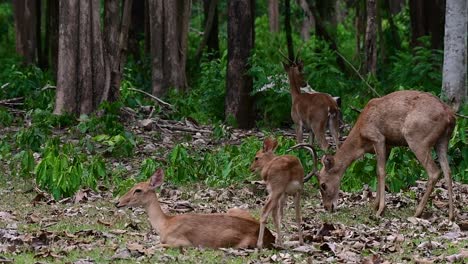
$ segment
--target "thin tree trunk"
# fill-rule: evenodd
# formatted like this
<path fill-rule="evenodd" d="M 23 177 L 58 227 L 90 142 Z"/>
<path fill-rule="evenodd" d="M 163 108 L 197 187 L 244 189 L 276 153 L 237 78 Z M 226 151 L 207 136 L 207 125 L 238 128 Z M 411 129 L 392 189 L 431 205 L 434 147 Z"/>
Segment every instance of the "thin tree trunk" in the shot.
<path fill-rule="evenodd" d="M 377 44 L 376 40 L 377 40 L 376 18 L 377 0 L 367 0 L 367 17 L 366 40 L 366 46 L 365 44 L 366 52 L 366 72 L 376 75 L 377 57 Z"/>
<path fill-rule="evenodd" d="M 39 0 L 36 1 L 36 29 L 37 45 L 37 49 L 38 65 L 40 68 L 44 70 L 48 68 L 48 59 L 46 49 L 47 51 L 47 43 L 43 45 L 42 38 L 42 5 L 43 1 Z M 46 15 L 47 14 L 48 10 L 45 10 Z M 47 36 L 47 32 L 45 32 L 46 34 Z"/>
<path fill-rule="evenodd" d="M 92 6 L 91 2 L 94 0 L 80 0 L 79 7 L 79 47 L 78 80 L 78 92 L 75 99 L 78 101 L 80 114 L 88 114 L 92 112 L 93 108 L 93 67 L 92 63 L 93 57 L 91 46 L 92 44 L 92 34 L 89 33 L 92 31 Z"/>
<path fill-rule="evenodd" d="M 162 2 L 158 1 L 149 1 L 149 12 L 151 45 L 152 67 L 152 93 L 157 96 L 162 96 L 166 91 L 166 80 L 164 77 L 164 63 L 163 59 L 166 52 L 164 42 L 164 33 L 163 26 L 164 28 L 163 6 Z"/>
<path fill-rule="evenodd" d="M 270 32 L 274 33 L 278 33 L 279 31 L 279 1 L 277 0 L 268 0 L 268 15 Z"/>
<path fill-rule="evenodd" d="M 145 18 L 144 24 L 144 28 L 145 34 L 144 32 L 145 44 L 145 53 L 147 54 L 151 54 L 151 47 L 152 39 L 151 35 L 150 16 L 150 5 L 149 0 L 143 0 L 145 1 L 145 5 L 144 20 Z"/>
<path fill-rule="evenodd" d="M 444 50 L 443 76 L 442 87 L 442 95 L 456 112 L 467 99 L 467 41 L 468 15 L 467 8 L 468 8 L 466 0 L 447 0 L 445 25 Z"/>
<path fill-rule="evenodd" d="M 197 49 L 194 61 L 194 65 L 198 65 L 200 61 L 203 51 L 205 47 L 209 42 L 210 38 L 214 41 L 212 35 L 216 34 L 215 38 L 217 41 L 217 36 L 218 32 L 212 32 L 216 28 L 217 31 L 217 23 L 218 23 L 215 19 L 215 17 L 217 21 L 217 8 L 218 0 L 206 0 L 204 1 L 205 25 L 203 38 Z M 219 46 L 216 42 L 211 44 L 215 47 L 208 47 L 207 51 L 209 54 L 218 53 L 219 51 Z"/>
<path fill-rule="evenodd" d="M 23 57 L 23 62 L 26 64 L 33 64 L 36 62 L 37 54 L 37 31 L 36 24 L 37 22 L 36 17 L 37 13 L 36 11 L 37 5 L 36 1 L 22 0 L 12 0 L 13 7 L 16 36 L 16 52 Z"/>
<path fill-rule="evenodd" d="M 106 62 L 106 69 L 105 67 L 106 76 L 103 95 L 102 100 L 107 100 L 108 97 L 114 93 L 118 93 L 119 88 L 114 86 L 120 85 L 120 81 L 116 80 L 119 64 L 119 44 L 120 10 L 119 6 L 121 1 L 117 0 L 108 0 L 104 2 L 104 41 L 106 50 L 105 54 Z M 125 1 L 125 5 L 126 3 L 129 1 Z M 116 97 L 112 99 L 116 100 Z"/>
<path fill-rule="evenodd" d="M 292 39 L 291 27 L 290 18 L 291 14 L 290 5 L 290 0 L 285 0 L 284 19 L 286 36 L 288 55 L 288 57 L 290 61 L 294 61 L 295 56 L 294 55 L 294 51 Z"/>
<path fill-rule="evenodd" d="M 128 54 L 131 54 L 136 61 L 139 61 L 141 57 L 140 50 L 139 42 L 143 39 L 143 35 L 145 34 L 145 23 L 147 8 L 145 5 L 147 1 L 140 0 L 132 1 L 133 2 L 131 10 L 131 20 L 130 27 L 128 35 Z"/>
<path fill-rule="evenodd" d="M 55 80 L 57 80 L 57 71 L 58 57 L 59 35 L 59 0 L 48 0 L 48 10 L 50 11 L 50 15 L 48 16 L 49 20 L 47 24 L 48 29 L 49 33 L 49 42 L 50 58 L 50 62 L 51 68 L 55 76 Z"/>
<path fill-rule="evenodd" d="M 443 47 L 445 10 L 445 0 L 409 0 L 410 21 L 411 27 L 411 46 L 420 46 L 424 44 L 420 42 L 419 38 L 423 36 L 431 36 L 431 48 L 440 49 Z"/>
<path fill-rule="evenodd" d="M 228 53 L 227 80 L 227 88 L 225 102 L 225 119 L 228 120 L 234 118 L 239 128 L 251 128 L 254 124 L 253 101 L 251 94 L 253 86 L 253 79 L 248 73 L 248 61 L 251 52 L 254 47 L 254 10 L 255 0 L 228 0 Z"/>
<path fill-rule="evenodd" d="M 307 41 L 310 37 L 310 33 L 311 29 L 315 28 L 315 19 L 306 0 L 298 0 L 297 2 L 301 7 L 304 12 L 304 17 L 302 23 L 301 32 L 301 36 L 303 40 Z"/>
<path fill-rule="evenodd" d="M 78 45 L 79 24 L 77 22 L 79 19 L 79 0 L 71 0 L 67 1 L 60 1 L 59 14 L 59 28 L 58 63 L 57 80 L 56 99 L 54 113 L 56 114 L 71 113 L 76 113 L 76 89 L 78 82 L 77 78 L 78 74 L 78 69 L 77 65 L 78 59 L 76 49 Z"/>

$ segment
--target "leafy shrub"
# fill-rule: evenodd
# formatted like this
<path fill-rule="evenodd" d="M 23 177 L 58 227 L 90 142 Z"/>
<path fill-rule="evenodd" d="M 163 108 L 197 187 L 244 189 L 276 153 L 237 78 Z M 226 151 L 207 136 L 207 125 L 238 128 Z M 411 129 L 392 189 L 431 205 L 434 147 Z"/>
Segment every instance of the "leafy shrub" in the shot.
<path fill-rule="evenodd" d="M 133 134 L 129 133 L 130 132 L 126 132 L 113 136 L 103 134 L 95 136 L 93 139 L 97 142 L 105 146 L 105 152 L 109 153 L 115 157 L 128 157 L 132 156 L 134 148 L 136 144 Z"/>
<path fill-rule="evenodd" d="M 87 155 L 79 153 L 72 144 L 64 144 L 62 147 L 57 137 L 48 141 L 45 148 L 43 159 L 37 165 L 34 170 L 37 184 L 42 188 L 48 191 L 53 195 L 55 199 L 72 196 L 80 187 L 86 187 L 95 188 L 98 180 L 104 179 L 106 175 L 106 171 L 105 164 L 102 158 L 98 156 L 88 158 Z"/>
<path fill-rule="evenodd" d="M 29 149 L 35 152 L 39 151 L 41 146 L 47 139 L 50 134 L 50 130 L 42 127 L 32 126 L 31 127 L 22 129 L 18 132 L 15 135 L 16 142 L 18 146 L 22 149 L 29 150 Z"/>
<path fill-rule="evenodd" d="M 6 110 L 2 108 L 0 108 L 0 126 L 7 127 L 11 125 L 13 121 L 13 115 L 11 114 Z"/>

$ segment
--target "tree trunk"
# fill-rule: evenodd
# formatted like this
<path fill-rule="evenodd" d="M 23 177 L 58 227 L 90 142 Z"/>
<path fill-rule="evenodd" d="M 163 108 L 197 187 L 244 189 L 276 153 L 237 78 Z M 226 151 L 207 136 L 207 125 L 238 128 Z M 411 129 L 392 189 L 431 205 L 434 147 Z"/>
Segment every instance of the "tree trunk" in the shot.
<path fill-rule="evenodd" d="M 370 73 L 374 75 L 376 74 L 377 58 L 377 26 L 376 24 L 377 0 L 367 0 L 367 20 L 365 49 L 366 55 L 366 66 L 365 64 L 366 73 Z"/>
<path fill-rule="evenodd" d="M 59 0 L 48 0 L 47 3 L 48 7 L 47 7 L 49 14 L 47 17 L 47 29 L 49 37 L 48 46 L 50 54 L 50 65 L 55 77 L 55 80 L 57 80 L 57 74 L 58 54 L 59 32 Z"/>
<path fill-rule="evenodd" d="M 145 2 L 145 10 L 144 14 L 145 22 L 144 20 L 145 26 L 144 24 L 145 35 L 144 33 L 145 39 L 145 53 L 147 54 L 151 54 L 151 47 L 152 39 L 151 35 L 150 16 L 150 5 L 149 0 L 144 0 Z"/>
<path fill-rule="evenodd" d="M 13 7 L 14 17 L 16 36 L 16 52 L 23 57 L 23 62 L 26 64 L 33 64 L 36 62 L 37 54 L 37 30 L 36 25 L 37 21 L 36 17 L 37 13 L 36 9 L 37 7 L 37 1 L 19 0 L 12 0 Z"/>
<path fill-rule="evenodd" d="M 285 3 L 284 14 L 284 21 L 286 36 L 288 55 L 288 57 L 290 61 L 294 61 L 295 59 L 293 45 L 291 27 L 290 18 L 291 14 L 290 5 L 290 0 L 285 0 L 284 3 Z"/>
<path fill-rule="evenodd" d="M 204 0 L 203 5 L 205 17 L 204 22 L 205 24 L 204 39 L 206 35 L 206 43 L 207 51 L 209 55 L 209 59 L 218 58 L 219 56 L 219 27 L 218 18 L 219 14 L 218 13 L 218 0 Z"/>
<path fill-rule="evenodd" d="M 443 80 L 442 83 L 442 95 L 456 112 L 467 99 L 467 31 L 468 23 L 467 4 L 466 0 L 447 0 L 446 12 L 444 46 Z"/>
<path fill-rule="evenodd" d="M 165 94 L 169 87 L 174 87 L 180 90 L 185 90 L 187 86 L 186 75 L 186 63 L 188 35 L 189 22 L 191 9 L 191 1 L 177 0 L 172 1 L 149 1 L 149 10 L 151 33 L 151 39 L 152 69 L 153 93 L 157 96 L 161 96 Z"/>
<path fill-rule="evenodd" d="M 131 54 L 136 61 L 140 60 L 141 57 L 140 52 L 140 47 L 139 43 L 143 39 L 145 32 L 145 14 L 147 7 L 145 5 L 147 1 L 139 0 L 135 0 L 137 1 L 133 1 L 131 16 L 131 20 L 130 27 L 128 35 L 128 54 Z"/>
<path fill-rule="evenodd" d="M 47 31 L 46 29 L 44 44 L 42 41 L 42 14 L 43 4 L 42 6 L 43 1 L 39 0 L 36 1 L 36 27 L 37 47 L 38 65 L 41 69 L 45 70 L 48 69 L 48 48 L 46 40 L 47 42 L 48 40 Z M 48 14 L 48 10 L 46 8 L 45 12 L 46 16 Z"/>
<path fill-rule="evenodd" d="M 57 114 L 72 113 L 77 114 L 88 114 L 96 110 L 100 102 L 108 99 L 104 97 L 104 88 L 108 75 L 105 70 L 105 66 L 102 34 L 100 24 L 100 0 L 71 0 L 69 1 L 60 1 L 59 14 L 59 47 L 56 102 L 54 113 Z"/>
<path fill-rule="evenodd" d="M 243 128 L 251 128 L 254 124 L 253 99 L 250 94 L 253 87 L 253 79 L 248 73 L 249 68 L 248 61 L 251 52 L 254 47 L 254 10 L 255 0 L 228 0 L 228 53 L 227 80 L 227 88 L 225 102 L 225 118 L 228 120 L 233 117 L 237 123 L 238 127 Z"/>
<path fill-rule="evenodd" d="M 302 23 L 301 32 L 301 36 L 304 41 L 308 41 L 310 37 L 310 33 L 311 29 L 315 28 L 315 19 L 306 0 L 297 0 L 298 3 L 301 7 L 304 13 L 304 17 Z"/>
<path fill-rule="evenodd" d="M 278 33 L 279 31 L 279 1 L 277 0 L 268 0 L 268 15 L 270 32 L 274 33 Z"/>
<path fill-rule="evenodd" d="M 418 39 L 423 36 L 431 36 L 431 48 L 440 49 L 443 47 L 445 10 L 445 0 L 410 0 L 409 3 L 411 30 L 411 46 L 420 46 L 423 44 Z"/>

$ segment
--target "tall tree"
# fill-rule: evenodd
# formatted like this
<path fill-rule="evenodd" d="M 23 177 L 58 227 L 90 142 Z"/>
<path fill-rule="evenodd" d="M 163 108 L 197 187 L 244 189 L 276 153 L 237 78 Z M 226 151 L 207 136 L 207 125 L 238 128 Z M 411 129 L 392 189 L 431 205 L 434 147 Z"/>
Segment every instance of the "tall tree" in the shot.
<path fill-rule="evenodd" d="M 279 0 L 268 0 L 268 15 L 270 32 L 277 33 L 279 32 Z"/>
<path fill-rule="evenodd" d="M 291 15 L 290 0 L 285 0 L 284 3 L 285 3 L 284 12 L 284 21 L 286 36 L 288 55 L 288 57 L 290 61 L 294 61 L 294 51 L 292 38 L 291 23 L 290 19 Z"/>
<path fill-rule="evenodd" d="M 187 86 L 186 68 L 187 50 L 188 33 L 191 5 L 191 0 L 176 0 L 172 1 L 149 1 L 149 11 L 151 43 L 152 69 L 152 90 L 154 95 L 159 96 L 164 95 L 167 91 L 169 87 L 174 87 L 180 90 L 185 90 Z"/>
<path fill-rule="evenodd" d="M 249 69 L 248 60 L 251 52 L 254 47 L 254 16 L 255 0 L 228 0 L 228 54 L 227 77 L 227 88 L 225 102 L 225 115 L 226 119 L 233 117 L 240 128 L 251 128 L 254 124 L 253 98 L 250 96 L 253 86 L 253 79 L 248 73 Z"/>
<path fill-rule="evenodd" d="M 431 48 L 440 49 L 443 47 L 445 10 L 445 0 L 409 0 L 410 19 L 411 27 L 411 42 L 412 46 L 419 46 L 423 44 L 418 39 L 423 36 L 431 36 Z"/>
<path fill-rule="evenodd" d="M 128 36 L 128 53 L 132 55 L 135 60 L 140 60 L 140 48 L 139 43 L 144 39 L 145 33 L 145 13 L 147 8 L 146 3 L 147 1 L 140 0 L 132 1 L 133 2 L 131 10 L 131 21 Z"/>
<path fill-rule="evenodd" d="M 101 102 L 109 100 L 114 95 L 109 93 L 113 91 L 111 84 L 119 87 L 120 83 L 116 84 L 114 79 L 121 64 L 117 58 L 121 58 L 122 46 L 114 43 L 126 43 L 125 34 L 122 40 L 122 31 L 118 35 L 114 27 L 117 22 L 109 22 L 109 15 L 117 12 L 119 4 L 118 0 L 107 1 L 106 6 L 105 31 L 120 36 L 118 40 L 110 39 L 109 35 L 104 35 L 104 41 L 100 20 L 100 0 L 71 0 L 69 1 L 60 1 L 59 12 L 59 41 L 56 102 L 54 112 L 56 114 L 70 113 L 79 114 L 88 114 L 94 111 Z M 129 17 L 121 23 L 129 25 Z M 131 6 L 131 1 L 127 0 L 125 6 Z M 106 50 L 105 44 L 111 45 Z M 124 15 L 129 12 L 124 10 Z M 111 54 L 110 48 L 114 49 Z"/>
<path fill-rule="evenodd" d="M 46 37 L 45 46 L 49 49 L 50 59 L 50 67 L 55 76 L 55 79 L 57 79 L 58 50 L 59 36 L 59 0 L 48 0 L 47 3 L 46 28 L 47 26 L 46 33 Z"/>
<path fill-rule="evenodd" d="M 201 58 L 202 53 L 205 48 L 205 46 L 210 58 L 215 58 L 219 56 L 219 50 L 218 27 L 218 11 L 217 7 L 218 3 L 218 0 L 204 0 L 203 4 L 205 17 L 205 25 L 203 37 L 201 42 L 198 47 L 196 52 L 194 61 L 194 65 L 198 66 Z"/>
<path fill-rule="evenodd" d="M 16 52 L 23 57 L 23 62 L 26 64 L 32 64 L 36 63 L 37 59 L 37 29 L 36 25 L 37 21 L 37 11 L 38 3 L 37 1 L 21 0 L 12 0 L 13 7 L 16 36 Z"/>
<path fill-rule="evenodd" d="M 444 51 L 443 76 L 442 89 L 443 98 L 444 96 L 456 111 L 462 105 L 467 99 L 467 37 L 468 19 L 467 8 L 468 8 L 466 0 L 447 0 L 445 24 Z"/>
<path fill-rule="evenodd" d="M 302 23 L 301 31 L 301 35 L 302 39 L 307 41 L 310 37 L 310 33 L 311 29 L 315 28 L 315 19 L 309 7 L 309 5 L 306 0 L 297 0 L 298 3 L 301 7 L 304 13 L 304 17 Z"/>
<path fill-rule="evenodd" d="M 377 63 L 377 16 L 376 18 L 377 12 L 377 0 L 367 0 L 367 24 L 366 31 L 365 50 L 366 56 L 365 65 L 366 73 L 370 73 L 375 75 L 376 71 Z"/>

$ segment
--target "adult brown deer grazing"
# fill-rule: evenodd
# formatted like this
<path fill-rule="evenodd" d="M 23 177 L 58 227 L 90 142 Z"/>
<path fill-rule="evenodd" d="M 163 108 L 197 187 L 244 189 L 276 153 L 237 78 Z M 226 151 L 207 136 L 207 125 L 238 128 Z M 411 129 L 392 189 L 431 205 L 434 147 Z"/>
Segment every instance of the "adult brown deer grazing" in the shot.
<path fill-rule="evenodd" d="M 291 116 L 295 124 L 297 144 L 302 143 L 303 135 L 303 129 L 305 128 L 310 134 L 309 138 L 310 144 L 313 144 L 313 137 L 316 136 L 321 149 L 326 150 L 329 146 L 325 136 L 325 132 L 327 124 L 334 140 L 337 148 L 340 146 L 339 137 L 339 126 L 340 110 L 336 102 L 329 94 L 316 92 L 314 93 L 301 93 L 300 88 L 306 86 L 303 76 L 303 62 L 295 60 L 297 61 L 288 63 L 290 64 L 283 63 L 284 68 L 288 75 L 290 86 L 292 99 Z"/>
<path fill-rule="evenodd" d="M 131 190 L 121 197 L 116 205 L 118 207 L 129 206 L 133 207 L 138 206 L 143 206 L 148 214 L 151 225 L 159 234 L 162 247 L 180 247 L 197 246 L 213 248 L 229 247 L 244 248 L 252 248 L 256 247 L 260 226 L 259 222 L 252 218 L 247 211 L 239 209 L 234 209 L 226 214 L 184 214 L 173 216 L 166 215 L 161 209 L 155 189 L 163 183 L 164 174 L 162 169 L 158 169 L 148 181 L 136 184 Z M 271 247 L 275 239 L 268 228 L 262 237 L 266 246 Z"/>
<path fill-rule="evenodd" d="M 288 195 L 294 195 L 294 200 L 299 240 L 300 244 L 303 244 L 301 224 L 301 212 L 300 204 L 301 192 L 303 187 L 304 171 L 299 159 L 295 156 L 289 155 L 275 156 L 274 151 L 278 144 L 276 140 L 266 138 L 262 149 L 257 152 L 250 169 L 260 174 L 266 185 L 269 196 L 262 210 L 260 221 L 260 229 L 257 247 L 262 249 L 263 243 L 263 234 L 268 217 L 272 213 L 277 235 L 276 243 L 282 246 L 282 238 L 280 230 L 280 226 L 283 215 L 283 208 Z"/>
<path fill-rule="evenodd" d="M 408 146 L 414 153 L 428 174 L 428 180 L 426 190 L 415 212 L 416 217 L 420 216 L 440 174 L 439 170 L 431 156 L 431 148 L 435 147 L 444 176 L 449 198 L 449 219 L 454 220 L 452 184 L 451 174 L 447 157 L 448 143 L 455 124 L 455 115 L 453 111 L 436 97 L 428 93 L 417 91 L 399 91 L 387 95 L 383 97 L 370 100 L 360 115 L 347 138 L 334 156 L 325 155 L 322 159 L 323 167 L 318 175 L 318 179 L 324 207 L 328 210 L 333 210 L 338 197 L 341 179 L 348 166 L 355 160 L 359 158 L 365 153 L 375 153 L 377 161 L 378 185 L 375 206 L 377 216 L 381 215 L 385 206 L 385 165 L 387 157 L 392 146 Z"/>

